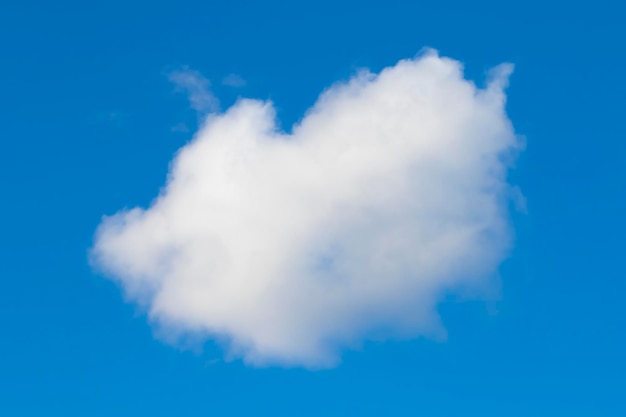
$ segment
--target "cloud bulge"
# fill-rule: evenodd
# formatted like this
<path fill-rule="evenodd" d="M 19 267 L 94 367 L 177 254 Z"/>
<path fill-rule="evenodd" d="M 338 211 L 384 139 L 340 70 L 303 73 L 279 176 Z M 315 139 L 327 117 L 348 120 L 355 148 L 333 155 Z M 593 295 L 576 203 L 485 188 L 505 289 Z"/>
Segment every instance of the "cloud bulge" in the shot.
<path fill-rule="evenodd" d="M 507 212 L 507 157 L 520 147 L 505 111 L 505 89 L 512 66 L 505 64 L 493 69 L 487 86 L 481 90 L 464 77 L 461 63 L 429 51 L 414 59 L 403 60 L 376 75 L 366 70 L 328 88 L 290 133 L 278 130 L 272 102 L 243 99 L 224 112 L 210 114 L 193 139 L 174 156 L 165 186 L 148 208 L 132 208 L 104 218 L 97 231 L 91 257 L 94 265 L 121 284 L 127 295 L 145 308 L 151 321 L 172 334 L 187 334 L 223 341 L 228 356 L 253 365 L 324 367 L 336 365 L 342 351 L 370 338 L 401 338 L 436 335 L 442 328 L 435 308 L 442 295 L 462 288 L 483 288 L 495 275 L 511 244 L 511 234 Z"/>

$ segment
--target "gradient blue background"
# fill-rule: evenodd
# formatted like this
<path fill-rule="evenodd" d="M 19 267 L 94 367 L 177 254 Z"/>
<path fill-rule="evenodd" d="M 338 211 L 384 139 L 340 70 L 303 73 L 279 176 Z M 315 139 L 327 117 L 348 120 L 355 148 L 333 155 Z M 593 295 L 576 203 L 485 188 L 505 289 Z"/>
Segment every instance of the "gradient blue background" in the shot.
<path fill-rule="evenodd" d="M 4 416 L 449 416 L 626 416 L 626 332 L 624 247 L 626 196 L 624 44 L 626 9 L 617 1 L 396 1 L 132 2 L 115 0 L 106 2 L 34 1 L 0 3 L 0 413 Z M 203 354 L 183 351 L 156 341 L 142 313 L 124 301 L 116 285 L 91 272 L 86 255 L 100 217 L 124 207 L 147 204 L 163 183 L 173 152 L 191 138 L 192 132 L 171 132 L 171 127 L 183 121 L 193 128 L 197 117 L 167 80 L 167 72 L 188 65 L 214 81 L 214 90 L 225 108 L 239 95 L 274 100 L 285 129 L 298 119 L 323 88 L 365 66 L 376 71 L 414 54 L 427 45 L 465 63 L 467 76 L 482 84 L 487 68 L 506 60 L 517 64 L 509 92 L 509 115 L 529 145 L 510 176 L 527 198 L 528 214 L 512 214 L 518 238 L 512 256 L 502 267 L 501 300 L 491 303 L 448 300 L 439 306 L 450 340 L 366 343 L 360 352 L 347 352 L 339 368 L 314 372 L 298 369 L 248 369 L 239 362 L 223 363 L 219 351 L 209 344 Z M 218 80 L 230 73 L 240 74 L 248 83 L 242 90 L 221 86 Z"/>

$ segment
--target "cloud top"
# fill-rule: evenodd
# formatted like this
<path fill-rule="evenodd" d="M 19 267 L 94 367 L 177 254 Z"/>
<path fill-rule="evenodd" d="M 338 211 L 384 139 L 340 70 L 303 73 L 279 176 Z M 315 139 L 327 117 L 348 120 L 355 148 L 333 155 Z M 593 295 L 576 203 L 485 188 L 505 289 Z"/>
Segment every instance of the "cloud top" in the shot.
<path fill-rule="evenodd" d="M 174 158 L 165 187 L 148 208 L 136 208 L 105 217 L 96 234 L 92 255 L 94 263 L 121 284 L 130 298 L 145 306 L 151 320 L 172 334 L 185 334 L 222 340 L 229 357 L 240 357 L 249 364 L 320 367 L 336 365 L 343 349 L 353 347 L 368 338 L 399 338 L 435 335 L 442 330 L 435 308 L 442 295 L 463 287 L 481 288 L 493 277 L 510 244 L 507 206 L 506 157 L 519 146 L 505 111 L 505 89 L 511 65 L 495 67 L 484 90 L 464 78 L 461 64 L 431 51 L 415 59 L 403 60 L 377 74 L 365 71 L 327 89 L 290 133 L 278 131 L 272 102 L 241 100 L 223 113 L 210 115 L 191 143 L 182 148 Z"/>

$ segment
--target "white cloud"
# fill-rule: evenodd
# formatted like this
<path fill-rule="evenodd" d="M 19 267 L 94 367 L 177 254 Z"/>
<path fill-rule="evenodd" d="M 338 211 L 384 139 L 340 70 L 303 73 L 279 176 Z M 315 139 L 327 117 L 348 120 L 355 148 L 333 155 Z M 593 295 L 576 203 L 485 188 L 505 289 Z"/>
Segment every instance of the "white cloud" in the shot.
<path fill-rule="evenodd" d="M 171 72 L 168 79 L 175 84 L 178 91 L 186 92 L 191 107 L 199 113 L 204 114 L 217 111 L 219 110 L 219 101 L 210 90 L 210 81 L 204 77 L 197 71 L 185 67 L 181 70 Z"/>
<path fill-rule="evenodd" d="M 507 213 L 506 155 L 517 149 L 516 137 L 505 112 L 505 89 L 511 65 L 497 66 L 486 89 L 478 89 L 463 77 L 461 64 L 431 51 L 416 59 L 402 61 L 376 75 L 365 71 L 328 89 L 289 134 L 277 130 L 272 103 L 255 100 L 242 100 L 223 113 L 210 115 L 192 142 L 176 153 L 166 186 L 148 209 L 134 208 L 104 219 L 98 230 L 92 254 L 94 263 L 120 282 L 129 296 L 147 308 L 151 320 L 169 332 L 222 340 L 229 357 L 240 357 L 252 365 L 333 366 L 344 349 L 354 347 L 367 338 L 400 338 L 438 335 L 442 330 L 435 308 L 442 295 L 463 287 L 486 288 L 511 244 Z"/>

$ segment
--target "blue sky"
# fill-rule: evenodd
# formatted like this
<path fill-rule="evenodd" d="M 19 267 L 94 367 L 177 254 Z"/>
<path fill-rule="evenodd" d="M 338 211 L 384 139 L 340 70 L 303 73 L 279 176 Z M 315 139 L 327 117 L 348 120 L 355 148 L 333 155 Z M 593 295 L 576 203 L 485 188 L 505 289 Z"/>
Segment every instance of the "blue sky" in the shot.
<path fill-rule="evenodd" d="M 626 173 L 625 148 L 620 120 L 624 107 L 622 6 L 615 2 L 422 2 L 171 2 L 111 2 L 95 4 L 76 2 L 1 4 L 0 15 L 2 66 L 0 179 L 4 198 L 0 210 L 1 279 L 0 414 L 14 416 L 146 416 L 263 415 L 342 416 L 346 415 L 503 416 L 620 416 L 626 413 L 623 397 L 626 380 L 623 246 Z M 447 297 L 437 307 L 449 336 L 444 343 L 428 339 L 367 341 L 358 349 L 345 349 L 340 366 L 317 371 L 297 368 L 247 366 L 240 360 L 224 361 L 221 349 L 208 342 L 201 353 L 158 341 L 142 310 L 124 299 L 117 285 L 91 270 L 87 256 L 103 214 L 112 214 L 125 207 L 147 206 L 163 184 L 174 153 L 191 139 L 199 117 L 168 79 L 172 72 L 190 67 L 210 80 L 213 93 L 227 110 L 239 96 L 273 100 L 280 125 L 288 131 L 325 88 L 365 67 L 375 72 L 420 52 L 426 45 L 465 64 L 465 76 L 483 87 L 487 69 L 506 61 L 516 64 L 507 93 L 507 111 L 517 133 L 525 135 L 527 145 L 509 174 L 509 182 L 520 187 L 526 199 L 527 213 L 511 213 L 516 238 L 510 255 L 500 268 L 500 297 L 488 302 Z M 244 86 L 223 85 L 221 81 L 232 73 L 246 81 Z"/>

